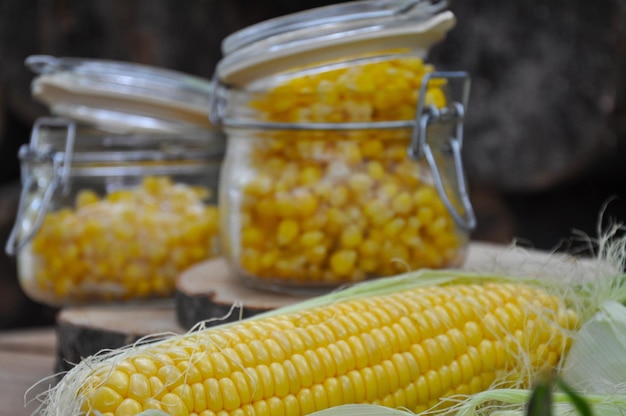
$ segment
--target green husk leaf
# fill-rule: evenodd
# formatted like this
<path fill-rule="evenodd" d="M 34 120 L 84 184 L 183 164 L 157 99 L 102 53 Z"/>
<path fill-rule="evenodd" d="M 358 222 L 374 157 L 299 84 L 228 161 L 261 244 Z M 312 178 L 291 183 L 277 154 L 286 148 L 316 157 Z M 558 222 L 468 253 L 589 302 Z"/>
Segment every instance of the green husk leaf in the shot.
<path fill-rule="evenodd" d="M 626 380 L 626 306 L 614 301 L 606 301 L 601 305 L 599 310 L 577 333 L 562 370 L 561 375 L 562 379 L 576 390 L 591 393 L 599 393 L 619 390 L 620 384 L 623 391 Z"/>

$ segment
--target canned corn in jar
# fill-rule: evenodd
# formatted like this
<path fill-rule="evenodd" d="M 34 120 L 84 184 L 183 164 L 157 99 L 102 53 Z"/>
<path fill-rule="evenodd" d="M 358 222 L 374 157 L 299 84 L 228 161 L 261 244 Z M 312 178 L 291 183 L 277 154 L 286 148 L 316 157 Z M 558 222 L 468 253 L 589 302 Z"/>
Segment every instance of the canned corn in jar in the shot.
<path fill-rule="evenodd" d="M 190 266 L 218 254 L 218 229 L 217 186 L 224 146 L 223 135 L 194 113 L 189 106 L 208 103 L 210 82 L 195 80 L 192 89 L 186 90 L 172 81 L 182 81 L 171 72 L 151 69 L 141 79 L 138 72 L 124 64 L 37 57 L 32 61 L 41 64 L 41 77 L 33 81 L 33 95 L 50 105 L 51 111 L 65 117 L 43 117 L 37 120 L 32 129 L 30 142 L 20 149 L 23 188 L 15 226 L 6 245 L 7 253 L 16 255 L 19 281 L 26 294 L 36 301 L 55 306 L 100 302 L 123 301 L 173 296 L 176 275 Z M 169 109 L 157 101 L 165 98 Z M 126 100 L 135 100 L 133 111 Z M 149 100 L 151 105 L 139 105 Z"/>
<path fill-rule="evenodd" d="M 252 286 L 280 291 L 307 292 L 323 290 L 364 279 L 387 276 L 419 268 L 437 268 L 459 265 L 464 258 L 470 232 L 476 222 L 467 194 L 460 154 L 464 115 L 469 93 L 469 78 L 465 72 L 439 72 L 426 61 L 427 52 L 454 24 L 454 17 L 441 2 L 368 0 L 321 8 L 267 21 L 233 34 L 223 42 L 224 56 L 216 68 L 216 88 L 210 114 L 215 122 L 222 125 L 229 140 L 221 174 L 220 193 L 222 249 L 239 276 Z"/>
<path fill-rule="evenodd" d="M 23 193 L 13 234 L 7 243 L 7 252 L 17 255 L 18 277 L 24 292 L 35 300 L 52 305 L 80 304 L 97 301 L 118 301 L 172 296 L 175 277 L 186 268 L 217 253 L 218 214 L 216 196 L 219 166 L 205 132 L 186 133 L 186 146 L 181 148 L 181 137 L 174 135 L 114 134 L 81 130 L 65 118 L 41 118 L 34 125 L 30 144 L 21 148 Z"/>

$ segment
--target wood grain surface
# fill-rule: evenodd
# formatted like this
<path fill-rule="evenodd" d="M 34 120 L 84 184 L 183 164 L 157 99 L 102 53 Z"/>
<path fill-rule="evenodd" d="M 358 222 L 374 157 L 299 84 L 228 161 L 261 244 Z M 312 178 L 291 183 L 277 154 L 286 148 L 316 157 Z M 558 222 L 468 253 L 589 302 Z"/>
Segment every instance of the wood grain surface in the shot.
<path fill-rule="evenodd" d="M 48 328 L 19 330 L 0 332 L 0 416 L 20 416 L 31 415 L 38 405 L 37 394 L 45 390 L 55 379 L 45 380 L 54 374 L 55 353 L 56 339 L 53 327 Z"/>

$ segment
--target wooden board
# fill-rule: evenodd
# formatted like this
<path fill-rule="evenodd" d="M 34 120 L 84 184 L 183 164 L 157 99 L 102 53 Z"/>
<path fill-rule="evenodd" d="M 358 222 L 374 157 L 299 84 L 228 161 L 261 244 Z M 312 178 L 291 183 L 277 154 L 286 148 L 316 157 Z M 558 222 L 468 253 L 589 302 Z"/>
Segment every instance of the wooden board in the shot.
<path fill-rule="evenodd" d="M 0 416 L 25 416 L 34 414 L 39 404 L 36 396 L 54 384 L 55 338 L 54 327 L 45 328 L 21 329 L 0 332 Z"/>
<path fill-rule="evenodd" d="M 64 371 L 69 369 L 83 358 L 105 349 L 119 348 L 133 343 L 142 338 L 158 334 L 178 334 L 185 331 L 176 323 L 174 301 L 150 303 L 102 306 L 71 307 L 61 310 L 57 317 L 56 329 L 58 342 L 56 371 Z"/>
<path fill-rule="evenodd" d="M 304 297 L 266 292 L 252 289 L 245 286 L 229 268 L 225 259 L 217 258 L 197 264 L 180 275 L 177 280 L 176 307 L 177 321 L 183 328 L 191 328 L 198 322 L 219 317 L 216 322 L 230 321 L 301 301 Z M 579 258 L 560 254 L 554 254 L 513 245 L 507 246 L 477 242 L 469 244 L 466 260 L 462 266 L 463 270 L 501 274 L 509 274 L 513 273 L 537 276 L 557 274 L 571 276 L 575 274 L 586 273 L 588 262 Z M 230 310 L 236 304 L 241 305 L 241 309 Z"/>

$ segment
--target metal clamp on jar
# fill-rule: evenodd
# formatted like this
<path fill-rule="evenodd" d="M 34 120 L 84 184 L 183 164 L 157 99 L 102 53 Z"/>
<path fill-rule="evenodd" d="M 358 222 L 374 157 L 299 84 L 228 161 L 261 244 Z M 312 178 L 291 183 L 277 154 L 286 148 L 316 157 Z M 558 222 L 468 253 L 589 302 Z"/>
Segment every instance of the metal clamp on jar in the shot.
<path fill-rule="evenodd" d="M 469 76 L 463 72 L 438 72 L 424 60 L 432 44 L 441 41 L 456 21 L 443 2 L 366 0 L 315 9 L 267 21 L 233 34 L 223 42 L 224 58 L 216 68 L 213 100 L 210 113 L 214 123 L 223 125 L 228 141 L 220 187 L 222 249 L 239 276 L 250 285 L 271 290 L 310 293 L 361 280 L 392 275 L 420 268 L 437 268 L 458 265 L 463 261 L 471 229 L 475 226 L 474 214 L 467 194 L 461 158 L 463 124 L 469 93 Z"/>
<path fill-rule="evenodd" d="M 92 302 L 125 301 L 173 295 L 176 276 L 188 266 L 217 255 L 218 226 L 217 191 L 219 171 L 224 150 L 224 140 L 221 132 L 199 117 L 201 107 L 208 108 L 210 82 L 188 77 L 174 72 L 114 62 L 35 56 L 26 62 L 42 75 L 33 81 L 33 96 L 47 104 L 57 117 L 44 117 L 37 120 L 32 129 L 30 142 L 19 149 L 23 188 L 15 226 L 6 245 L 6 252 L 17 257 L 19 281 L 27 295 L 40 302 L 56 306 Z"/>

